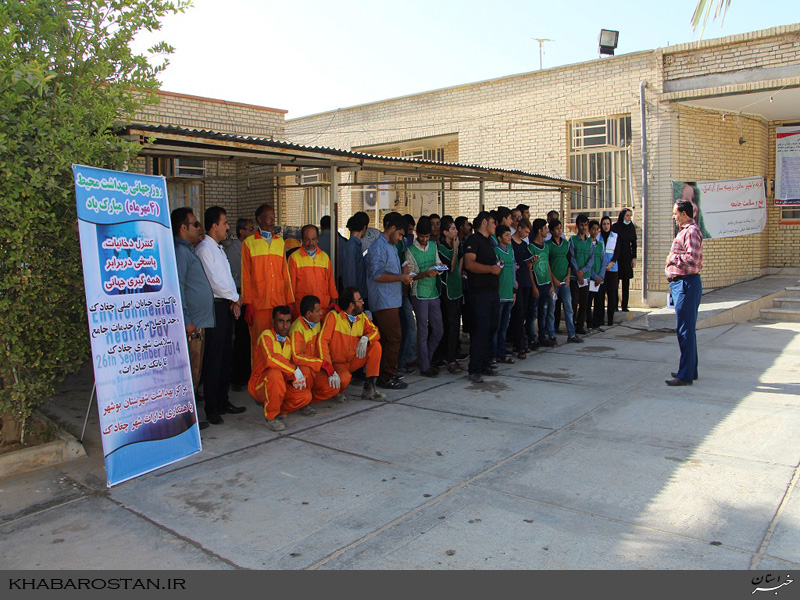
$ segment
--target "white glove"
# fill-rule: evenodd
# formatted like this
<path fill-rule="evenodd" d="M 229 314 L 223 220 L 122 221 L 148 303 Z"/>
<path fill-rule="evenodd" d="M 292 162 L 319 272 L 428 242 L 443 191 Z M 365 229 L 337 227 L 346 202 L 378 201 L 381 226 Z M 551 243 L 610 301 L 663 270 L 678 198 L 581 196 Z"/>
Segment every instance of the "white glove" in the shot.
<path fill-rule="evenodd" d="M 356 349 L 356 357 L 360 359 L 365 357 L 367 352 L 368 338 L 367 336 L 362 336 L 360 339 Z"/>
<path fill-rule="evenodd" d="M 294 374 L 295 379 L 292 386 L 296 389 L 302 389 L 306 387 L 306 380 L 300 368 L 296 367 Z"/>
<path fill-rule="evenodd" d="M 341 386 L 341 381 L 340 377 L 338 373 L 334 371 L 334 374 L 328 378 L 329 387 L 332 389 L 339 389 Z"/>

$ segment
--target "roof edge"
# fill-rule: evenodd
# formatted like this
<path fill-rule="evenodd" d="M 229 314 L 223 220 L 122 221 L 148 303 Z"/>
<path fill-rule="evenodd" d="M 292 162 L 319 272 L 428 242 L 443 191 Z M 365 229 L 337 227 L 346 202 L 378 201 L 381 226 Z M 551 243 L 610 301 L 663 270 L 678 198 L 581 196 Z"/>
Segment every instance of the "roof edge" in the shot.
<path fill-rule="evenodd" d="M 683 52 L 711 47 L 779 36 L 791 33 L 800 32 L 800 23 L 796 24 L 783 25 L 770 28 L 705 40 L 699 40 L 665 47 L 661 49 L 664 54 L 669 54 Z"/>
<path fill-rule="evenodd" d="M 156 93 L 160 96 L 183 98 L 187 99 L 198 100 L 230 106 L 235 106 L 283 114 L 287 114 L 288 110 L 272 108 L 263 106 L 220 99 L 188 94 L 158 90 Z"/>

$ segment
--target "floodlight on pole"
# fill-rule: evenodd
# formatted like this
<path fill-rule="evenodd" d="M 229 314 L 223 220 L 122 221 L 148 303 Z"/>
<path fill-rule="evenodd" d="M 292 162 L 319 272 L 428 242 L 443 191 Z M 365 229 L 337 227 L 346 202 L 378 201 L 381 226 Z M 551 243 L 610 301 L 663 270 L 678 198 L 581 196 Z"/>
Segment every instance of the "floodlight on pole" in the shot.
<path fill-rule="evenodd" d="M 543 43 L 555 41 L 556 40 L 544 38 L 533 38 L 538 44 L 539 45 L 540 71 L 542 68 L 542 49 Z"/>
<path fill-rule="evenodd" d="M 619 31 L 611 30 L 601 29 L 599 37 L 599 51 L 600 55 L 606 55 L 613 56 L 618 44 Z"/>

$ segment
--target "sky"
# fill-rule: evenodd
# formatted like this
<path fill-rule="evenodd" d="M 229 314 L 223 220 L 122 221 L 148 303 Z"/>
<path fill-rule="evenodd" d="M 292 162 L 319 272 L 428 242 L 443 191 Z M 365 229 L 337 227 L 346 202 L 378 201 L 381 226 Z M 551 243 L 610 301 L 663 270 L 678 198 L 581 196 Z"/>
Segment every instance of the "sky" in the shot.
<path fill-rule="evenodd" d="M 619 30 L 618 55 L 700 40 L 700 30 L 693 32 L 690 21 L 697 0 L 673 0 L 669 2 L 622 0 L 587 0 L 559 1 L 527 0 L 297 0 L 198 0 L 184 13 L 165 18 L 161 30 L 138 38 L 133 48 L 138 52 L 163 39 L 176 49 L 166 70 L 160 76 L 163 90 L 288 110 L 287 119 L 447 87 L 537 70 L 540 60 L 538 38 L 551 39 L 542 45 L 543 69 L 598 59 L 599 29 Z M 702 40 L 800 22 L 800 0 L 733 0 L 723 22 L 708 20 Z"/>

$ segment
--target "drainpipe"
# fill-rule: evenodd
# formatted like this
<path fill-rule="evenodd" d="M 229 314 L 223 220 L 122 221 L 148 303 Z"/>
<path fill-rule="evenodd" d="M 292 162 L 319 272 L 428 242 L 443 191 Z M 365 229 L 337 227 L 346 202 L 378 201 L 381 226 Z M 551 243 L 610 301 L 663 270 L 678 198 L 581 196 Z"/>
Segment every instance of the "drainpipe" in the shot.
<path fill-rule="evenodd" d="M 641 254 L 642 272 L 642 302 L 644 306 L 649 306 L 647 296 L 647 195 L 648 189 L 647 185 L 648 181 L 647 160 L 646 114 L 645 91 L 647 84 L 646 80 L 642 80 L 639 87 L 640 93 L 641 144 L 642 168 L 642 200 L 641 204 L 642 210 L 642 250 Z"/>

